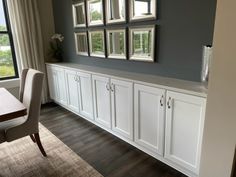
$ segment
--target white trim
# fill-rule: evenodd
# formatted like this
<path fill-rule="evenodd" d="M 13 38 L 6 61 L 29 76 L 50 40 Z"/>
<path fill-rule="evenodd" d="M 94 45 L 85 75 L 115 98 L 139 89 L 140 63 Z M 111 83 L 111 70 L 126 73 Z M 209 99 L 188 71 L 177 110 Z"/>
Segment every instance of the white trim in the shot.
<path fill-rule="evenodd" d="M 20 87 L 20 80 L 18 77 L 17 79 L 13 79 L 5 80 L 0 81 L 0 87 L 3 87 L 8 89 L 9 88 L 15 88 Z"/>

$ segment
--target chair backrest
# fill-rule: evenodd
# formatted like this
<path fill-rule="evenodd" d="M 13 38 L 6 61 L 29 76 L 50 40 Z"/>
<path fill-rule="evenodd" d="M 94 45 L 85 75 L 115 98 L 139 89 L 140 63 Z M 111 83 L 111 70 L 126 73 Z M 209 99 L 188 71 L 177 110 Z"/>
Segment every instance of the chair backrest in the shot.
<path fill-rule="evenodd" d="M 30 127 L 31 128 L 35 130 L 38 130 L 39 115 L 40 113 L 41 99 L 43 84 L 44 75 L 42 72 L 32 69 L 24 69 L 22 72 L 21 78 L 20 91 L 20 101 L 26 106 L 27 110 L 27 118 L 26 125 L 27 123 Z"/>

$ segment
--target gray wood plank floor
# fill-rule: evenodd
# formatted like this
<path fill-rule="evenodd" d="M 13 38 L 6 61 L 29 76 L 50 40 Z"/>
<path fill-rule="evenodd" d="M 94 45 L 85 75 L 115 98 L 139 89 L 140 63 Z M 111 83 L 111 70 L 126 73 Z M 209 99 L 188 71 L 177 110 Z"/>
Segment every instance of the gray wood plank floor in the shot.
<path fill-rule="evenodd" d="M 41 114 L 40 118 L 40 122 L 69 147 L 92 166 L 103 175 L 107 177 L 184 177 L 186 176 L 159 161 L 134 147 L 87 121 L 57 105 L 52 103 L 42 106 Z"/>

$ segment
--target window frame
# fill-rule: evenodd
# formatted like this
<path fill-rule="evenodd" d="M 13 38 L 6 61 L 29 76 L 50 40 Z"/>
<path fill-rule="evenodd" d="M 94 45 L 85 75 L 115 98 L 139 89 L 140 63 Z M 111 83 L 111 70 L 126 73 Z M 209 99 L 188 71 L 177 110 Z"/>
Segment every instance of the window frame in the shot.
<path fill-rule="evenodd" d="M 0 34 L 4 34 L 8 35 L 11 49 L 13 63 L 13 67 L 15 72 L 15 75 L 14 76 L 4 77 L 0 77 L 0 81 L 14 79 L 19 78 L 19 75 L 17 63 L 15 52 L 15 49 L 13 39 L 11 27 L 10 22 L 10 20 L 8 8 L 6 0 L 0 0 L 2 1 L 4 14 L 6 25 L 6 31 L 0 31 Z"/>

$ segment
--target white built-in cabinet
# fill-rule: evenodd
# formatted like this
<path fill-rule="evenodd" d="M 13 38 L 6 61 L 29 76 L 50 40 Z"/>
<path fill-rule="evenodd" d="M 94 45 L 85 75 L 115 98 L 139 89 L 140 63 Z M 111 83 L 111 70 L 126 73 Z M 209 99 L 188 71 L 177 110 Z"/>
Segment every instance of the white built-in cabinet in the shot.
<path fill-rule="evenodd" d="M 80 103 L 79 105 L 80 107 L 80 114 L 87 118 L 88 119 L 92 120 L 94 119 L 93 106 L 93 101 L 92 84 L 92 79 L 91 74 L 83 72 L 77 72 L 77 77 L 79 84 L 79 88 L 78 86 L 79 92 L 78 90 Z"/>
<path fill-rule="evenodd" d="M 65 75 L 67 88 L 68 104 L 68 108 L 73 111 L 79 113 L 79 103 L 78 80 L 77 76 L 76 71 L 72 70 L 65 70 Z"/>
<path fill-rule="evenodd" d="M 76 113 L 82 117 L 112 133 L 149 154 L 188 175 L 196 177 L 199 171 L 203 130 L 205 114 L 206 98 L 186 93 L 180 93 L 161 86 L 138 82 L 134 80 L 124 79 L 98 73 L 81 70 L 53 66 L 47 64 L 48 81 L 51 98 L 64 107 Z"/>
<path fill-rule="evenodd" d="M 195 173 L 198 173 L 199 169 L 201 152 L 201 145 L 203 132 L 205 112 L 206 102 L 205 98 L 198 97 L 175 92 L 168 91 L 167 94 L 166 124 L 166 130 L 165 128 L 166 137 L 166 141 L 165 158 L 177 164 L 178 164 Z"/>
<path fill-rule="evenodd" d="M 82 72 L 78 72 L 73 70 L 67 70 L 65 71 L 66 79 L 67 90 L 68 100 L 68 108 L 80 114 L 86 118 L 87 119 L 93 120 L 93 108 L 92 89 L 92 83 L 91 74 Z"/>
<path fill-rule="evenodd" d="M 48 78 L 49 89 L 50 93 L 50 97 L 55 100 L 61 104 L 65 106 L 67 106 L 67 97 L 66 86 L 65 77 L 65 73 L 64 69 L 56 67 L 49 66 L 48 68 L 47 66 Z"/>
<path fill-rule="evenodd" d="M 111 128 L 111 108 L 110 87 L 109 78 L 95 75 L 92 76 L 93 85 L 94 103 L 95 121 L 99 123 L 103 126 L 107 128 Z"/>
<path fill-rule="evenodd" d="M 55 68 L 51 66 L 47 66 L 47 74 L 48 82 L 49 90 L 50 98 L 54 100 L 59 100 L 58 82 L 58 78 L 56 69 L 53 69 Z"/>
<path fill-rule="evenodd" d="M 95 114 L 95 121 L 99 123 L 103 126 L 112 130 L 122 136 L 132 140 L 133 138 L 133 84 L 134 83 L 116 79 L 111 79 L 107 77 L 96 75 L 92 75 L 93 85 L 94 102 Z"/>
<path fill-rule="evenodd" d="M 166 90 L 153 87 L 146 86 L 138 84 L 135 84 L 134 97 L 134 101 L 135 107 L 134 111 L 135 117 L 135 142 L 140 145 L 152 151 L 157 153 L 162 156 L 164 151 L 164 124 L 165 102 L 165 91 Z"/>
<path fill-rule="evenodd" d="M 111 93 L 112 113 L 112 130 L 117 133 L 124 137 L 129 138 L 127 139 L 133 140 L 133 83 L 131 82 L 115 79 L 111 79 L 110 84 L 111 82 Z"/>

